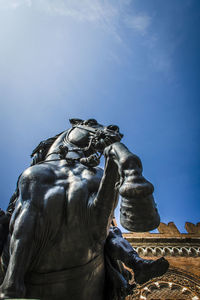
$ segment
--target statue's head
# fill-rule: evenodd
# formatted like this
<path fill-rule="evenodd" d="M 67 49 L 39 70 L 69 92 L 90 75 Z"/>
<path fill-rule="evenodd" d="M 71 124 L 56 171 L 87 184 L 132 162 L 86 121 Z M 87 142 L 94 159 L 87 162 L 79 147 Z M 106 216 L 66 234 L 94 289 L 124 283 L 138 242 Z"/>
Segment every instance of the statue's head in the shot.
<path fill-rule="evenodd" d="M 105 126 L 99 123 L 94 119 L 83 120 L 81 119 L 70 119 L 70 122 L 73 130 L 70 132 L 68 137 L 70 142 L 79 146 L 80 147 L 85 147 L 86 144 L 87 146 L 92 139 L 92 146 L 98 151 L 103 151 L 104 148 L 110 144 L 114 142 L 120 141 L 123 136 L 120 132 L 118 126 L 116 125 L 111 125 Z"/>
<path fill-rule="evenodd" d="M 74 149 L 80 148 L 85 157 L 88 157 L 95 153 L 99 152 L 102 153 L 105 147 L 115 142 L 120 141 L 123 136 L 119 131 L 119 127 L 116 125 L 111 125 L 105 126 L 98 123 L 95 119 L 91 119 L 85 120 L 75 118 L 69 120 L 72 126 L 72 128 L 64 132 L 46 140 L 42 141 L 33 151 L 31 155 L 33 158 L 32 165 L 42 161 L 53 152 L 58 151 L 57 147 L 61 147 L 59 151 L 63 152 L 64 157 L 68 147 L 66 143 L 70 143 L 69 148 Z M 64 143 L 64 147 L 63 148 L 62 143 Z"/>

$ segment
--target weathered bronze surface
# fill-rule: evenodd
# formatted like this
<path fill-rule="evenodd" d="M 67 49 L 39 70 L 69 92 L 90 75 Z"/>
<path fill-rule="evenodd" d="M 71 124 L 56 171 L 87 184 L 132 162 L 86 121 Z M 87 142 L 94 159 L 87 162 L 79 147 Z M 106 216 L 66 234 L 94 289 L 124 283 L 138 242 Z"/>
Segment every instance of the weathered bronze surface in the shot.
<path fill-rule="evenodd" d="M 142 176 L 142 165 L 140 159 L 129 151 L 125 145 L 120 142 L 122 135 L 116 125 L 104 126 L 93 119 L 87 120 L 71 119 L 72 128 L 40 143 L 32 153 L 33 160 L 31 166 L 20 175 L 15 193 L 11 198 L 6 214 L 1 210 L 0 223 L 0 230 L 1 262 L 4 273 L 4 279 L 0 289 L 0 299 L 22 298 L 47 300 L 116 300 L 123 299 L 134 289 L 134 284 L 129 284 L 130 272 L 123 268 L 122 261 L 128 267 L 134 270 L 136 283 L 143 283 L 153 277 L 163 274 L 168 269 L 168 262 L 162 258 L 155 261 L 144 260 L 140 258 L 132 247 L 122 236 L 120 230 L 115 226 L 111 226 L 119 194 L 123 197 L 121 208 L 121 220 L 123 227 L 137 231 L 151 230 L 159 225 L 159 216 L 153 198 L 153 185 Z M 98 167 L 101 155 L 105 156 L 105 166 L 104 170 Z"/>

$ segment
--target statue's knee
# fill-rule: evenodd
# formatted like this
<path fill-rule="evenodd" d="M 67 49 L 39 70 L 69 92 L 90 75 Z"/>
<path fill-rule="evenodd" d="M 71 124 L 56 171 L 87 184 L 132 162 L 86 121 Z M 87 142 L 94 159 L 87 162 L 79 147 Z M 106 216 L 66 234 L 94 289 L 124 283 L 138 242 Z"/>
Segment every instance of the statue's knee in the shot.
<path fill-rule="evenodd" d="M 114 226 L 110 228 L 108 238 L 116 238 L 120 236 L 121 238 L 122 236 L 121 230 L 116 226 Z"/>

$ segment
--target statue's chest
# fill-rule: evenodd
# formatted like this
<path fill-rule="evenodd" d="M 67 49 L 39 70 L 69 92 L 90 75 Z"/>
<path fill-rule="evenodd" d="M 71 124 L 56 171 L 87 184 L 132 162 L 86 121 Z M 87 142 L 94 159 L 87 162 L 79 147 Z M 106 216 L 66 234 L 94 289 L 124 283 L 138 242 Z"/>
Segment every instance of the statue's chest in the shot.
<path fill-rule="evenodd" d="M 66 169 L 61 169 L 60 173 L 57 173 L 56 187 L 54 187 L 55 190 L 60 189 L 63 191 L 64 195 L 61 202 L 62 204 L 62 214 L 55 214 L 58 215 L 62 215 L 62 219 L 64 217 L 65 220 L 63 229 L 65 233 L 62 238 L 62 243 L 66 244 L 71 243 L 74 239 L 74 234 L 80 238 L 84 235 L 84 232 L 87 232 L 87 227 L 89 215 L 88 214 L 88 203 L 94 199 L 98 191 L 100 182 L 100 176 L 94 172 L 89 171 L 83 168 L 81 169 Z M 56 206 L 58 206 L 58 201 L 56 201 Z M 73 244 L 76 242 L 75 240 Z"/>
<path fill-rule="evenodd" d="M 96 194 L 98 191 L 102 176 L 101 170 L 91 169 L 86 168 L 78 165 L 74 168 L 70 168 L 65 166 L 61 168 L 57 173 L 57 177 L 56 184 L 63 187 L 65 191 L 66 199 L 68 206 L 72 209 L 76 209 L 78 204 L 80 207 L 85 206 L 92 193 L 93 194 Z"/>

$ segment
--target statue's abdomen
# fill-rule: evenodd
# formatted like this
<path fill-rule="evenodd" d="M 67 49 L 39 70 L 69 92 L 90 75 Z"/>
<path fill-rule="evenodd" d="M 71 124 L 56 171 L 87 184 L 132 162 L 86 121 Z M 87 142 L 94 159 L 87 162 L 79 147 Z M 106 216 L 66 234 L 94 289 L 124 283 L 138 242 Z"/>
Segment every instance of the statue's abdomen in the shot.
<path fill-rule="evenodd" d="M 43 300 L 95 300 L 104 300 L 104 282 L 105 278 L 104 263 L 104 259 L 103 254 L 98 256 L 91 261 L 84 265 L 73 268 L 65 269 L 61 271 L 57 272 L 41 273 L 43 274 L 34 273 L 30 273 L 26 280 L 26 286 L 27 288 L 26 297 L 31 298 Z"/>

